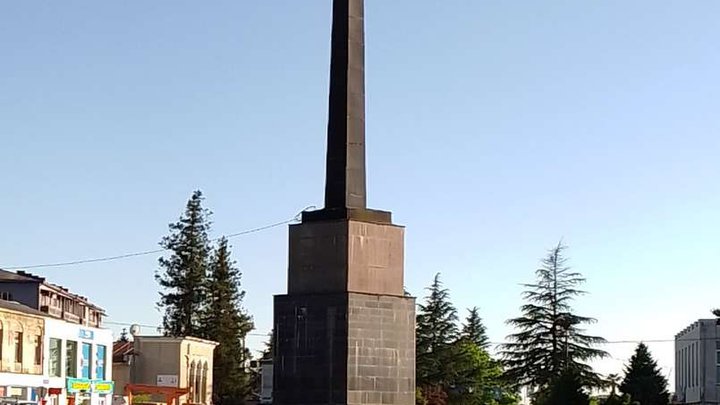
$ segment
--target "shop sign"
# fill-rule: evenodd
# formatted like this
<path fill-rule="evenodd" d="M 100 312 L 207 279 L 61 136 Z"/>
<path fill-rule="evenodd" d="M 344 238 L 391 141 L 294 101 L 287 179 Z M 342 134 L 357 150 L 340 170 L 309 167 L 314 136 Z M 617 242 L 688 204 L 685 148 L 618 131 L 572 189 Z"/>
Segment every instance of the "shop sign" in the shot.
<path fill-rule="evenodd" d="M 94 380 L 92 383 L 92 392 L 102 394 L 109 394 L 113 393 L 114 389 L 114 385 L 113 381 Z"/>
<path fill-rule="evenodd" d="M 83 379 L 67 378 L 67 389 L 69 393 L 87 392 L 91 392 L 91 381 L 87 379 Z"/>
<path fill-rule="evenodd" d="M 178 376 L 176 375 L 157 375 L 156 384 L 157 386 L 168 387 L 178 387 Z"/>
<path fill-rule="evenodd" d="M 90 340 L 94 339 L 94 332 L 90 330 L 82 329 L 80 329 L 79 332 L 79 338 L 83 339 Z"/>

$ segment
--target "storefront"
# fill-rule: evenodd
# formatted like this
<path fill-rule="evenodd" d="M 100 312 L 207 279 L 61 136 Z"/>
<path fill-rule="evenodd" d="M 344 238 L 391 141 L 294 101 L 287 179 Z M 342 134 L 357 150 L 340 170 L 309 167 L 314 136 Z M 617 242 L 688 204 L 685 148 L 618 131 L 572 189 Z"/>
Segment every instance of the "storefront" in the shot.
<path fill-rule="evenodd" d="M 84 379 L 76 378 L 67 378 L 67 386 L 66 405 L 111 405 L 114 386 L 113 381 Z"/>
<path fill-rule="evenodd" d="M 112 379 L 111 367 L 107 367 L 108 348 L 112 348 L 113 338 L 110 330 L 89 327 L 82 325 L 48 319 L 46 324 L 47 332 L 47 371 L 49 378 L 49 387 L 59 394 L 49 396 L 47 405 L 111 405 L 114 386 Z"/>

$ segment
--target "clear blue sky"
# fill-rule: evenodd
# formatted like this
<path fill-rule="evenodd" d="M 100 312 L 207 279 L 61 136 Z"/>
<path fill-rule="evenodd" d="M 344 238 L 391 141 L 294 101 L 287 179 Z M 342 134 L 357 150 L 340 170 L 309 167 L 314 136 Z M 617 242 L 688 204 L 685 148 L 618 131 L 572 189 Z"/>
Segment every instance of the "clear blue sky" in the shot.
<path fill-rule="evenodd" d="M 494 342 L 511 332 L 503 322 L 519 313 L 521 283 L 533 281 L 533 272 L 546 249 L 564 237 L 575 269 L 586 275 L 588 295 L 577 301 L 577 312 L 599 318 L 592 331 L 611 340 L 671 339 L 676 332 L 719 305 L 720 176 L 720 41 L 720 4 L 716 1 L 496 1 L 366 0 L 369 202 L 373 208 L 393 210 L 396 222 L 407 226 L 406 270 L 408 290 L 420 297 L 435 273 L 440 271 L 459 309 L 479 305 Z M 2 176 L 0 266 L 28 265 L 154 249 L 195 188 L 203 189 L 214 214 L 214 236 L 288 219 L 305 206 L 322 204 L 331 4 L 328 0 L 221 1 L 31 2 L 15 0 L 0 3 L 0 172 Z M 105 306 L 112 321 L 157 324 L 156 255 L 107 263 L 35 271 Z M 243 271 L 246 304 L 262 334 L 270 330 L 272 295 L 285 292 L 287 229 L 282 227 L 232 240 L 234 254 Z M 633 344 L 608 345 L 615 358 L 598 364 L 602 372 L 617 372 Z M 672 343 L 650 345 L 667 373 L 672 366 Z"/>

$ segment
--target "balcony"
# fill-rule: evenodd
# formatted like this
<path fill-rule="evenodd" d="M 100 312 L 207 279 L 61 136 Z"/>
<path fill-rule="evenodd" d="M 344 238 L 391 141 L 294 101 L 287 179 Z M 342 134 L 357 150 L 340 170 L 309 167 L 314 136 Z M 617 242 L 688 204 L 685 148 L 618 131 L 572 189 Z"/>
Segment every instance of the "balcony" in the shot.
<path fill-rule="evenodd" d="M 48 305 L 43 305 L 40 307 L 40 311 L 48 314 L 55 317 L 61 318 L 62 316 L 62 309 L 54 306 Z"/>
<path fill-rule="evenodd" d="M 76 323 L 80 323 L 80 316 L 70 312 L 64 312 L 63 315 L 63 319 L 69 322 Z"/>

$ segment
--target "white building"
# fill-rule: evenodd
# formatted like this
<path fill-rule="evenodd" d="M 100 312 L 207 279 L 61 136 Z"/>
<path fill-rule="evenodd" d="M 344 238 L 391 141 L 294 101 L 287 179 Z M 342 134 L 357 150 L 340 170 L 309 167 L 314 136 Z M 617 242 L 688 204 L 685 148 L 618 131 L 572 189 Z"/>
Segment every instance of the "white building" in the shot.
<path fill-rule="evenodd" d="M 675 365 L 676 369 L 675 384 L 676 390 L 675 399 L 678 403 L 703 405 L 720 403 L 720 319 L 701 319 L 686 328 L 675 336 Z"/>
<path fill-rule="evenodd" d="M 114 386 L 112 380 L 112 364 L 111 360 L 113 343 L 112 331 L 48 318 L 45 324 L 45 374 L 48 380 L 47 386 L 54 395 L 49 395 L 47 405 L 111 405 Z"/>

